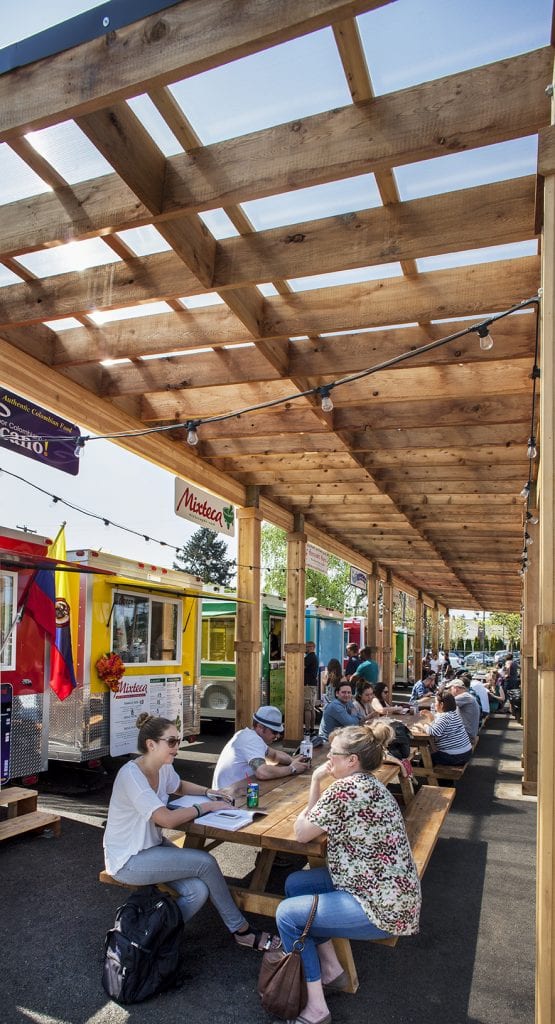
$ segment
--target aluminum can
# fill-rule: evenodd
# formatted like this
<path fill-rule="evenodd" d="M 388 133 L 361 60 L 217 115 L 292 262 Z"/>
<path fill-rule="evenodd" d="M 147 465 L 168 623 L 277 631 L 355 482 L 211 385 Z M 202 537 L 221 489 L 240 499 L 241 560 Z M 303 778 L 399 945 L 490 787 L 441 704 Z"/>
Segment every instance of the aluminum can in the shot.
<path fill-rule="evenodd" d="M 247 786 L 247 808 L 254 808 L 258 807 L 259 803 L 259 783 L 249 783 Z"/>

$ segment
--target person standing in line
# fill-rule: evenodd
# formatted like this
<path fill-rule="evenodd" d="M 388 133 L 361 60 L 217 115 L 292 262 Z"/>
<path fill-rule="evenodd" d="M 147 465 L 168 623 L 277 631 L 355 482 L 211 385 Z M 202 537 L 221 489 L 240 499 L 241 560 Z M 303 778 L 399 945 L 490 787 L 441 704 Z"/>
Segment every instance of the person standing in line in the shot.
<path fill-rule="evenodd" d="M 316 646 L 314 642 L 308 641 L 305 646 L 304 669 L 304 727 L 311 734 L 315 731 L 316 713 L 316 704 L 318 695 L 319 675 L 319 662 L 316 652 Z"/>
<path fill-rule="evenodd" d="M 358 666 L 360 665 L 362 660 L 359 654 L 359 645 L 353 642 L 346 645 L 347 661 L 344 674 L 349 680 L 352 675 L 357 673 Z"/>
<path fill-rule="evenodd" d="M 358 667 L 356 675 L 365 679 L 373 685 L 378 682 L 379 674 L 379 666 L 374 657 L 376 650 L 373 646 L 365 646 L 360 652 L 361 662 Z"/>

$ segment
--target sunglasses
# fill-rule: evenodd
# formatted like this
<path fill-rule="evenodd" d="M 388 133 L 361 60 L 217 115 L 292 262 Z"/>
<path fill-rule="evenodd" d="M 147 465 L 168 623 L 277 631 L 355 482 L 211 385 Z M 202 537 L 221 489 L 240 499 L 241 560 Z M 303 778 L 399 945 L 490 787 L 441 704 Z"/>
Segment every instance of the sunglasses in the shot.
<path fill-rule="evenodd" d="M 170 748 L 175 748 L 179 745 L 180 741 L 179 737 L 161 737 L 160 740 L 166 742 Z"/>

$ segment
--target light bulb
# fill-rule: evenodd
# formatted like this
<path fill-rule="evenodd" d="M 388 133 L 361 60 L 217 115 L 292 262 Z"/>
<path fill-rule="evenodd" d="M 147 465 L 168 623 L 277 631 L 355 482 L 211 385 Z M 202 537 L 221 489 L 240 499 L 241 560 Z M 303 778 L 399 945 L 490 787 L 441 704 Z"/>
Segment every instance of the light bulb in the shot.
<path fill-rule="evenodd" d="M 199 444 L 199 439 L 196 427 L 193 425 L 189 425 L 187 433 L 187 443 L 191 446 L 195 446 Z"/>
<path fill-rule="evenodd" d="M 529 546 L 534 543 L 533 542 L 533 538 L 527 533 L 525 533 L 525 543 L 528 547 Z"/>
<path fill-rule="evenodd" d="M 533 436 L 528 440 L 527 457 L 530 459 L 535 459 L 537 455 L 537 450 L 535 440 Z"/>
<path fill-rule="evenodd" d="M 520 493 L 520 496 L 524 498 L 528 498 L 530 491 L 530 484 L 528 481 L 523 487 Z"/>
<path fill-rule="evenodd" d="M 527 520 L 531 523 L 530 524 L 536 526 L 539 522 L 539 518 L 536 516 L 529 515 L 529 519 Z"/>
<path fill-rule="evenodd" d="M 322 411 L 329 413 L 332 412 L 334 407 L 332 399 L 331 400 L 329 389 L 325 388 L 321 388 L 319 392 L 321 399 L 321 405 Z"/>
<path fill-rule="evenodd" d="M 479 342 L 481 351 L 488 351 L 493 347 L 494 343 L 493 339 L 490 334 L 487 326 L 478 327 L 477 331 L 480 340 Z"/>

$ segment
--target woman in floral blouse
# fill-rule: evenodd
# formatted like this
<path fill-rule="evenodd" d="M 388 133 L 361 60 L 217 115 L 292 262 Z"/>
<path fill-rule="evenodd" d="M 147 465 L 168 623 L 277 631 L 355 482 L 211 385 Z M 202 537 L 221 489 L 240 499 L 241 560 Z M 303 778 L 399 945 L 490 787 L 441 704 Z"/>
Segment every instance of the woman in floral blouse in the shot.
<path fill-rule="evenodd" d="M 328 1024 L 331 1020 L 324 993 L 344 989 L 348 982 L 335 953 L 331 937 L 371 939 L 414 934 L 418 931 L 421 900 L 420 885 L 399 807 L 387 789 L 372 773 L 380 764 L 393 730 L 384 723 L 371 723 L 335 730 L 330 737 L 330 749 L 327 762 L 314 770 L 307 808 L 298 817 L 295 828 L 296 837 L 305 843 L 326 833 L 328 867 L 295 872 L 286 881 L 286 898 L 277 909 L 277 923 L 284 948 L 289 951 L 300 936 L 309 914 L 314 893 L 319 893 L 318 909 L 302 953 L 309 998 L 296 1024 Z M 322 785 L 331 775 L 334 781 L 322 794 Z"/>

